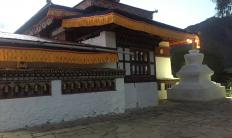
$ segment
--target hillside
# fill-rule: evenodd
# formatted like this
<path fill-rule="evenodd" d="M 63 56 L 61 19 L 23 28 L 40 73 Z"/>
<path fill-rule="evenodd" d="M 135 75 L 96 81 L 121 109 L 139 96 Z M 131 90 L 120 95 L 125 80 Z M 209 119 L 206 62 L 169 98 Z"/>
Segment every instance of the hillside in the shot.
<path fill-rule="evenodd" d="M 227 68 L 232 67 L 232 17 L 220 18 L 212 17 L 198 24 L 187 27 L 186 30 L 192 32 L 196 33 L 196 32 L 200 34 L 201 40 L 202 51 L 208 55 L 213 56 L 214 58 L 210 58 L 213 60 L 216 56 L 216 60 L 222 59 L 222 65 L 224 69 Z M 213 61 L 209 61 L 208 59 L 208 62 L 215 62 Z"/>

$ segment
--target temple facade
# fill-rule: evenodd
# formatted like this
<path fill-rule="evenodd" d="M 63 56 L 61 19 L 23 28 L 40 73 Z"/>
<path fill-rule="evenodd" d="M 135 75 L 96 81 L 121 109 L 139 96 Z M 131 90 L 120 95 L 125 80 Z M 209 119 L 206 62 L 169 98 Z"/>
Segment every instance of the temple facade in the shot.
<path fill-rule="evenodd" d="M 144 108 L 158 105 L 159 98 L 166 98 L 165 93 L 167 88 L 177 81 L 172 75 L 170 56 L 170 47 L 190 42 L 197 46 L 199 43 L 198 35 L 189 33 L 184 30 L 158 22 L 153 20 L 153 12 L 127 5 L 115 0 L 84 0 L 72 8 L 54 4 L 49 2 L 28 21 L 15 32 L 17 34 L 0 33 L 0 76 L 1 86 L 0 97 L 0 130 L 8 130 L 30 126 L 45 124 L 46 122 L 57 123 L 57 122 L 74 120 L 79 118 L 88 117 L 111 113 L 122 113 L 128 110 L 136 108 Z M 53 114 L 50 110 L 54 110 Z"/>

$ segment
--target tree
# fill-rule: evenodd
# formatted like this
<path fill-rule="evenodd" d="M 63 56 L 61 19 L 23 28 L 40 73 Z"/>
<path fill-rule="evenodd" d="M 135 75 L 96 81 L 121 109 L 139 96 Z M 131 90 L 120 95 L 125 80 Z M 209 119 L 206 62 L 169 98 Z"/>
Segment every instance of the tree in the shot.
<path fill-rule="evenodd" d="M 232 0 L 211 0 L 215 3 L 216 3 L 217 16 L 220 17 L 224 17 L 232 15 Z"/>

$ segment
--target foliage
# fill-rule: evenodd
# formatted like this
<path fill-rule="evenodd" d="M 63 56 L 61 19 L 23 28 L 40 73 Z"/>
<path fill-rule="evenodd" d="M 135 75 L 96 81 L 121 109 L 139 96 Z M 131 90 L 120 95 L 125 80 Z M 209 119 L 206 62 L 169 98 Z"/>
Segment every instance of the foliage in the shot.
<path fill-rule="evenodd" d="M 214 55 L 218 56 L 222 60 L 221 63 L 223 66 L 223 70 L 227 69 L 228 68 L 232 68 L 232 49 L 231 45 L 232 39 L 232 16 L 227 16 L 229 17 L 222 18 L 218 18 L 214 17 L 210 18 L 205 21 L 202 22 L 195 25 L 189 26 L 191 27 L 186 28 L 186 30 L 193 33 L 195 32 L 199 32 L 200 36 L 201 48 L 203 52 L 207 54 Z"/>
<path fill-rule="evenodd" d="M 232 74 L 224 72 L 219 75 L 218 76 L 217 80 L 215 81 L 220 82 L 224 87 L 225 85 L 226 91 L 226 96 L 228 97 L 232 97 Z"/>
<path fill-rule="evenodd" d="M 223 17 L 230 16 L 232 13 L 232 0 L 212 0 L 215 4 L 216 2 L 216 8 L 218 17 Z"/>
<path fill-rule="evenodd" d="M 215 75 L 220 74 L 222 73 L 224 69 L 223 68 L 223 58 L 219 55 L 213 54 L 208 51 L 208 50 L 201 50 L 202 53 L 204 53 L 204 59 L 203 64 L 207 64 L 209 67 L 210 68 L 213 70 Z"/>

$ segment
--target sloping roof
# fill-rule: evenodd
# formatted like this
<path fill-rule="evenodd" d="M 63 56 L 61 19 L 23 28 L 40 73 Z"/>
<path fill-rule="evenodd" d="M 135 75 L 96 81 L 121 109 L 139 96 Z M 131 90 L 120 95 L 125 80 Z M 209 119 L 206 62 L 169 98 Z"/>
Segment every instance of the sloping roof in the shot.
<path fill-rule="evenodd" d="M 153 17 L 153 15 L 154 11 L 150 11 L 143 9 L 135 7 L 125 4 L 117 2 L 116 2 L 113 0 L 84 0 L 82 1 L 78 4 L 74 6 L 74 8 L 81 9 L 86 9 L 92 7 L 100 7 L 110 9 L 120 10 L 124 12 L 131 13 L 129 14 L 134 14 L 145 18 L 152 19 Z"/>
<path fill-rule="evenodd" d="M 175 27 L 162 23 L 131 14 L 126 13 L 118 10 L 106 10 L 108 11 L 94 13 L 92 14 L 87 14 L 79 16 L 72 16 L 64 18 L 62 25 L 62 27 L 66 28 L 79 27 L 100 26 L 110 24 L 114 24 L 134 30 L 139 31 L 145 32 L 153 35 L 180 40 L 183 39 L 194 39 L 198 36 L 196 35 L 185 31 L 185 30 Z"/>
<path fill-rule="evenodd" d="M 82 64 L 99 64 L 116 63 L 118 59 L 116 49 L 90 46 L 72 43 L 67 43 L 51 40 L 30 36 L 13 34 L 5 33 L 0 33 L 0 61 L 7 62 L 26 62 L 43 63 L 47 63 Z"/>
<path fill-rule="evenodd" d="M 50 43 L 55 42 L 55 41 L 43 38 L 32 36 L 27 35 L 15 34 L 10 33 L 0 32 L 0 43 L 1 41 L 1 40 L 6 39 L 17 40 L 28 41 L 35 42 L 39 42 L 43 43 L 45 42 Z"/>
<path fill-rule="evenodd" d="M 188 33 L 190 33 L 185 30 L 185 29 L 178 28 L 173 26 L 162 23 L 154 20 L 145 18 L 132 14 L 128 13 L 115 9 L 109 9 L 105 11 L 96 12 L 92 13 L 87 13 L 82 15 L 72 16 L 62 18 L 64 19 L 70 19 L 75 18 L 88 17 L 100 15 L 103 15 L 114 12 L 115 13 L 122 15 L 129 18 L 133 19 L 137 21 L 142 21 L 156 25 L 166 28 L 171 29 L 177 31 Z"/>
<path fill-rule="evenodd" d="M 84 11 L 81 10 L 72 8 L 64 6 L 52 4 L 47 4 L 42 8 L 33 16 L 23 25 L 17 30 L 14 32 L 20 34 L 25 32 L 25 31 L 31 27 L 35 24 L 37 23 L 45 17 L 47 16 L 48 11 L 50 8 L 59 9 L 72 12 L 80 12 L 80 13 Z"/>
<path fill-rule="evenodd" d="M 48 26 L 53 24 L 57 16 L 58 17 L 58 21 L 62 21 L 62 27 L 68 28 L 77 27 L 89 27 L 106 25 L 111 24 L 115 24 L 132 30 L 139 31 L 154 35 L 159 36 L 166 39 L 171 41 L 175 39 L 179 41 L 180 39 L 185 41 L 185 39 L 199 39 L 197 35 L 185 31 L 185 30 L 175 27 L 143 17 L 136 15 L 132 13 L 125 12 L 121 9 L 118 10 L 116 5 L 116 8 L 110 9 L 105 8 L 104 11 L 96 12 L 92 11 L 92 12 L 63 6 L 51 4 L 47 4 L 36 14 L 32 18 L 16 31 L 16 33 L 21 33 L 32 34 L 30 32 L 35 32 L 31 35 L 37 34 Z M 108 19 L 111 18 L 111 21 L 101 20 L 102 24 L 96 22 L 100 17 Z M 90 2 L 101 2 L 105 0 L 84 0 L 83 2 L 89 1 Z M 64 14 L 63 11 L 66 13 L 73 12 L 77 12 L 74 14 Z M 109 14 L 115 14 L 110 17 Z M 114 1 L 110 3 L 115 3 Z M 119 2 L 115 4 L 120 4 Z M 137 8 L 131 7 L 135 9 Z M 75 21 L 75 25 L 73 24 Z M 94 24 L 93 19 L 95 22 Z M 111 1 L 107 0 L 105 1 Z"/>
<path fill-rule="evenodd" d="M 22 46 L 27 47 L 27 45 L 31 48 L 37 48 L 54 49 L 67 50 L 76 51 L 80 51 L 78 50 L 85 51 L 92 51 L 109 52 L 116 52 L 116 49 L 112 48 L 107 48 L 99 46 L 94 45 L 90 45 L 71 42 L 67 42 L 54 40 L 43 38 L 32 36 L 27 35 L 15 34 L 10 33 L 0 32 L 0 46 L 6 44 L 24 44 L 19 46 Z"/>

